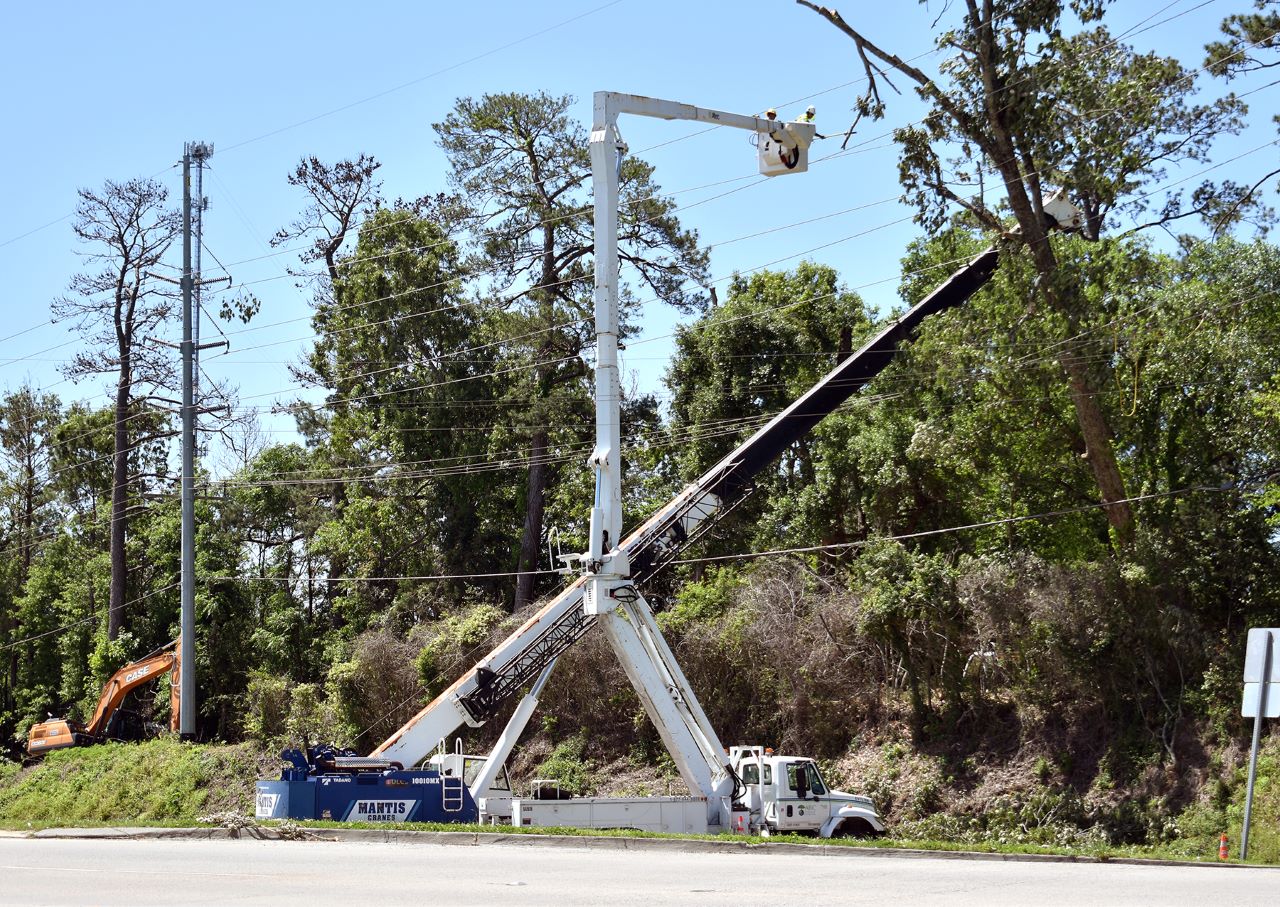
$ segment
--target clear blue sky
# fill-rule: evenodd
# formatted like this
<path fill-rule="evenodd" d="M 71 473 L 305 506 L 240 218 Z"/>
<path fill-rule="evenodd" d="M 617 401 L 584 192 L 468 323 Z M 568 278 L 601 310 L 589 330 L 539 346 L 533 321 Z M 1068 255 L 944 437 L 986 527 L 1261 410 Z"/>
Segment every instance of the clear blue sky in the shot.
<path fill-rule="evenodd" d="M 788 119 L 815 103 L 819 130 L 839 134 L 848 123 L 860 68 L 848 39 L 791 0 L 577 0 L 555 3 L 344 3 L 272 4 L 229 1 L 216 5 L 102 4 L 18 5 L 6 11 L 6 41 L 0 61 L 8 139 L 0 148 L 0 338 L 0 389 L 28 381 L 71 399 L 105 400 L 102 382 L 67 383 L 57 370 L 80 342 L 65 326 L 48 325 L 11 337 L 49 319 L 49 304 L 80 266 L 69 224 L 77 187 L 155 174 L 181 199 L 176 162 L 187 139 L 214 142 L 206 246 L 264 301 L 252 330 L 233 335 L 232 355 L 206 360 L 209 374 L 232 380 L 256 406 L 293 396 L 287 367 L 307 349 L 309 294 L 284 275 L 293 255 L 273 255 L 266 241 L 303 203 L 284 177 L 303 154 L 331 160 L 366 152 L 382 160 L 386 196 L 414 197 L 446 189 L 444 162 L 431 129 L 459 96 L 514 90 L 574 94 L 586 122 L 593 90 L 622 90 L 748 114 L 774 105 Z M 896 151 L 877 136 L 920 112 L 913 97 L 890 97 L 891 119 L 859 128 L 867 150 L 815 165 L 808 175 L 683 191 L 756 173 L 754 153 L 744 132 L 630 118 L 621 125 L 633 151 L 699 133 L 643 154 L 657 167 L 657 180 L 687 209 L 682 218 L 710 244 L 715 278 L 770 263 L 787 268 L 804 256 L 833 266 L 875 306 L 894 304 L 899 256 L 917 231 L 896 199 Z M 1120 0 L 1107 21 L 1115 34 L 1148 20 L 1131 39 L 1135 46 L 1177 56 L 1194 69 L 1223 16 L 1251 5 L 1248 0 Z M 882 45 L 910 58 L 932 50 L 931 24 L 944 4 L 843 2 L 832 4 Z M 1221 143 L 1220 161 L 1273 139 L 1278 91 L 1268 87 L 1250 96 L 1251 132 Z M 641 387 L 656 390 L 671 345 L 658 340 L 630 346 L 623 361 Z M 1218 171 L 1242 182 L 1275 166 L 1273 146 Z M 673 318 L 655 305 L 645 311 L 648 336 L 668 334 Z M 288 422 L 276 417 L 264 425 L 286 440 Z M 1242 91 L 1268 84 L 1265 75 L 1233 86 Z M 838 150 L 818 143 L 815 157 Z"/>

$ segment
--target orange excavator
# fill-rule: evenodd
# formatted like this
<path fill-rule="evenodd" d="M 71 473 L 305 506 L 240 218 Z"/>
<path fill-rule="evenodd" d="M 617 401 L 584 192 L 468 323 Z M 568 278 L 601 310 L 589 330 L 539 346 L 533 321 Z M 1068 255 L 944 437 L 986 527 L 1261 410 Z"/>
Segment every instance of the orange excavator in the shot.
<path fill-rule="evenodd" d="M 119 728 L 122 704 L 130 691 L 171 671 L 171 729 L 176 732 L 179 726 L 180 640 L 176 640 L 121 668 L 105 684 L 92 717 L 88 723 L 83 724 L 72 719 L 52 718 L 34 725 L 30 731 L 27 750 L 29 756 L 36 757 L 55 749 L 89 745 L 120 737 Z"/>

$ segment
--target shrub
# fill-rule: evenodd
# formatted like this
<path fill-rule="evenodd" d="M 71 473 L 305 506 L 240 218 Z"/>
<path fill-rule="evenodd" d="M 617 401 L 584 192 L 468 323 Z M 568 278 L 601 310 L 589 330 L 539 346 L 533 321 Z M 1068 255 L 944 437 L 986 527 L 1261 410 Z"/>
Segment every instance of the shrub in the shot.
<path fill-rule="evenodd" d="M 534 778 L 555 780 L 559 782 L 561 790 L 577 795 L 588 794 L 592 788 L 590 768 L 585 758 L 587 743 L 587 734 L 582 732 L 562 742 L 555 747 L 549 757 L 540 764 L 534 774 Z"/>

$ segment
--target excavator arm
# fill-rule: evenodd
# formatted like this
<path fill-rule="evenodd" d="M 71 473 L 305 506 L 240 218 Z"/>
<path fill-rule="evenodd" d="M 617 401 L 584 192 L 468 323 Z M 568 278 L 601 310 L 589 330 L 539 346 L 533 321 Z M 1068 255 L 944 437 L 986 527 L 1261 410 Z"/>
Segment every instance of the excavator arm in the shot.
<path fill-rule="evenodd" d="M 113 717 L 128 694 L 138 687 L 166 673 L 173 672 L 171 684 L 171 729 L 177 731 L 179 718 L 179 639 L 152 653 L 119 669 L 105 684 L 94 712 L 85 727 L 85 732 L 96 737 L 104 735 Z"/>

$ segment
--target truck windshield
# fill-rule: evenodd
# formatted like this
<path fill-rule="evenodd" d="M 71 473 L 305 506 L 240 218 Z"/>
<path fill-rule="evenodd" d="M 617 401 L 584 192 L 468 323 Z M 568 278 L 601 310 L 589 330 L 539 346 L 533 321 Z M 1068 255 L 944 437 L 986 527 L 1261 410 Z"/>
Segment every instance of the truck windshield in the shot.
<path fill-rule="evenodd" d="M 760 767 L 757 763 L 749 762 L 742 766 L 741 780 L 745 784 L 758 784 L 760 781 Z M 772 773 L 770 765 L 765 764 L 763 769 L 764 773 L 764 784 L 772 784 Z"/>
<path fill-rule="evenodd" d="M 469 788 L 473 786 L 476 779 L 486 762 L 485 758 L 473 757 L 466 757 L 464 764 L 464 782 Z M 506 767 L 504 765 L 490 786 L 491 791 L 510 791 L 510 785 Z"/>

